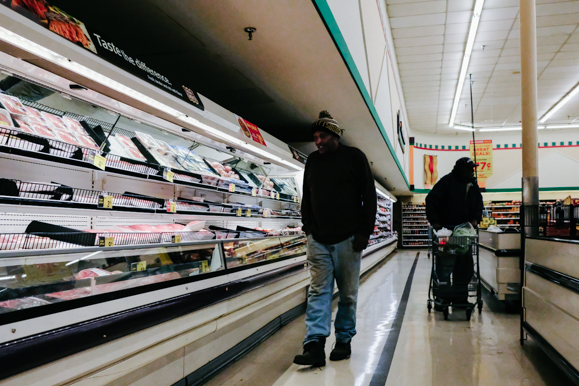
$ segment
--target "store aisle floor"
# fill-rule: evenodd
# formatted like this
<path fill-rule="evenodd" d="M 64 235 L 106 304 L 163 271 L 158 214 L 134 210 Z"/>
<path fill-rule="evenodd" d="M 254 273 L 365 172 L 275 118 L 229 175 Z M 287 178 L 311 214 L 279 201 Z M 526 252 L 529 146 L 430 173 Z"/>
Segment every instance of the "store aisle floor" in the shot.
<path fill-rule="evenodd" d="M 292 363 L 294 355 L 300 352 L 305 329 L 303 316 L 293 321 L 247 355 L 211 380 L 207 385 L 245 385 L 258 386 L 267 385 L 286 386 L 314 384 L 319 385 L 351 385 L 362 386 L 384 384 L 389 385 L 558 385 L 569 384 L 568 380 L 539 348 L 530 340 L 522 348 L 518 341 L 518 315 L 505 313 L 503 306 L 489 295 L 484 297 L 485 303 L 482 314 L 474 314 L 471 322 L 464 321 L 464 311 L 458 311 L 445 322 L 441 313 L 427 314 L 426 303 L 431 263 L 425 251 L 420 252 L 401 329 L 397 331 L 392 327 L 417 251 L 403 250 L 391 256 L 363 280 L 359 293 L 357 334 L 352 343 L 353 356 L 348 360 L 336 362 L 327 361 L 327 366 L 321 369 L 298 366 Z M 388 335 L 399 333 L 389 373 L 376 372 L 381 356 L 389 353 L 384 348 Z M 333 335 L 327 341 L 326 352 L 328 356 L 334 341 Z M 387 344 L 393 343 L 394 334 Z M 334 301 L 334 316 L 337 309 Z"/>

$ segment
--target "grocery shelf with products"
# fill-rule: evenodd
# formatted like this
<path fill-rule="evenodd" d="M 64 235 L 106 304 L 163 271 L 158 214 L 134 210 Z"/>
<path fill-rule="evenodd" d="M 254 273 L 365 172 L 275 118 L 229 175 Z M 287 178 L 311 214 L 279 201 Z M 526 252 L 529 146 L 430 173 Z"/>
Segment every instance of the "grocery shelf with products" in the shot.
<path fill-rule="evenodd" d="M 429 225 L 426 216 L 426 208 L 424 204 L 412 203 L 402 206 L 402 247 L 428 247 L 430 244 L 430 238 L 428 230 Z"/>
<path fill-rule="evenodd" d="M 503 228 L 516 227 L 520 227 L 520 213 L 521 201 L 492 201 L 487 203 L 486 203 L 484 208 L 487 212 L 488 217 L 491 217 L 496 220 L 497 226 Z"/>
<path fill-rule="evenodd" d="M 1 380 L 97 346 L 170 321 L 235 297 L 237 304 L 253 305 L 258 299 L 245 293 L 285 279 L 287 283 L 275 291 L 303 291 L 307 285 L 306 238 L 301 229 L 300 187 L 303 165 L 293 159 L 290 151 L 276 142 L 264 146 L 236 134 L 240 118 L 207 100 L 205 112 L 176 101 L 138 79 L 111 68 L 107 75 L 115 80 L 99 82 L 100 73 L 90 80 L 70 67 L 74 60 L 59 61 L 40 67 L 3 52 L 9 43 L 0 38 L 0 80 L 10 79 L 43 92 L 41 101 L 22 95 L 0 93 L 0 223 L 0 327 L 0 343 L 9 345 L 0 349 Z M 364 254 L 363 271 L 371 268 L 395 248 L 396 234 L 392 229 L 392 197 L 379 188 L 375 231 Z M 77 60 L 99 67 L 103 61 L 96 56 L 85 57 L 81 49 L 58 37 L 42 36 L 46 41 L 75 55 Z M 37 27 L 28 20 L 15 19 L 20 25 L 19 33 L 35 33 Z M 46 356 L 47 348 L 56 344 L 68 347 Z M 107 334 L 93 333 L 107 323 Z M 97 370 L 88 368 L 79 377 Z M 0 21 L 7 17 L 0 7 Z M 23 53 L 23 46 L 16 46 L 15 51 Z M 268 292 L 263 298 L 275 296 Z"/>

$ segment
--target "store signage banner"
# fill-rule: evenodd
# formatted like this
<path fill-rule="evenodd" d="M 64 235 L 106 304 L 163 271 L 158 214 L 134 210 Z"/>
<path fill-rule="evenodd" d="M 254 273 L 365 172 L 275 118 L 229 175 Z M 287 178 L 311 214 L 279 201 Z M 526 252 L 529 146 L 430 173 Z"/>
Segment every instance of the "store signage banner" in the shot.
<path fill-rule="evenodd" d="M 171 79 L 149 67 L 144 61 L 128 53 L 125 47 L 120 47 L 115 44 L 114 38 L 106 36 L 92 28 L 88 27 L 82 22 L 55 6 L 51 5 L 44 0 L 0 0 L 1 4 L 15 11 L 42 26 L 76 44 L 94 53 L 100 57 L 147 82 L 192 105 L 203 110 L 203 106 L 197 93 L 176 79 Z"/>
<path fill-rule="evenodd" d="M 477 140 L 475 141 L 470 141 L 470 155 L 471 159 L 475 160 L 475 147 L 476 149 L 476 161 L 478 164 L 477 170 L 478 180 L 482 182 L 481 187 L 484 186 L 485 180 L 492 176 L 493 172 L 493 151 L 492 140 Z"/>
<path fill-rule="evenodd" d="M 267 146 L 265 141 L 262 136 L 258 127 L 254 124 L 253 124 L 246 120 L 238 116 L 236 116 L 238 122 L 240 126 L 240 129 L 246 137 L 251 139 L 256 142 L 262 144 L 263 146 Z"/>

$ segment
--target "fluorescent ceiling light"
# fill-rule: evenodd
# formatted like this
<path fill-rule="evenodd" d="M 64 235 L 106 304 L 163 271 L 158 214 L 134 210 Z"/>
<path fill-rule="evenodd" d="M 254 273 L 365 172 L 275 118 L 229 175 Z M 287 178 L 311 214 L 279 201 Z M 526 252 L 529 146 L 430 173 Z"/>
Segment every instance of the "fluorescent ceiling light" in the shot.
<path fill-rule="evenodd" d="M 542 128 L 549 129 L 566 129 L 579 128 L 579 125 L 549 125 Z"/>
<path fill-rule="evenodd" d="M 142 102 L 152 107 L 165 112 L 206 132 L 266 157 L 291 167 L 296 170 L 303 170 L 304 168 L 272 154 L 262 149 L 247 143 L 237 138 L 208 125 L 204 124 L 193 118 L 177 110 L 143 94 L 80 64 L 69 60 L 65 57 L 2 27 L 0 27 L 0 39 L 39 56 L 85 77 L 95 81 Z"/>
<path fill-rule="evenodd" d="M 453 105 L 451 115 L 449 122 L 449 127 L 454 127 L 454 121 L 456 117 L 458 106 L 461 96 L 472 52 L 481 16 L 484 0 L 477 0 L 474 9 L 465 51 L 459 76 Z"/>
<path fill-rule="evenodd" d="M 521 131 L 522 129 L 522 127 L 496 127 L 494 128 L 482 128 L 478 131 L 483 132 L 490 132 L 509 131 Z"/>
<path fill-rule="evenodd" d="M 469 131 L 472 132 L 476 130 L 474 128 L 462 125 L 455 125 L 451 127 L 457 130 Z"/>
<path fill-rule="evenodd" d="M 544 123 L 556 112 L 561 108 L 579 92 L 579 83 L 577 84 L 576 84 L 574 88 L 570 91 L 556 104 L 549 110 L 540 118 L 539 123 Z"/>

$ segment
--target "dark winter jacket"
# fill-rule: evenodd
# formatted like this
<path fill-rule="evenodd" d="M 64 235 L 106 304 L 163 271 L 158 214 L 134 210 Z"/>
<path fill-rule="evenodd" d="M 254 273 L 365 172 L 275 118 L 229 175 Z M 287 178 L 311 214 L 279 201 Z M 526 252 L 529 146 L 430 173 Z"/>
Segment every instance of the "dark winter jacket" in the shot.
<path fill-rule="evenodd" d="M 443 226 L 454 226 L 474 220 L 480 221 L 482 218 L 482 214 L 484 206 L 481 192 L 475 180 L 468 182 L 460 180 L 457 173 L 453 171 L 439 180 L 433 188 L 426 198 L 426 212 L 427 218 L 430 224 L 439 224 Z"/>

